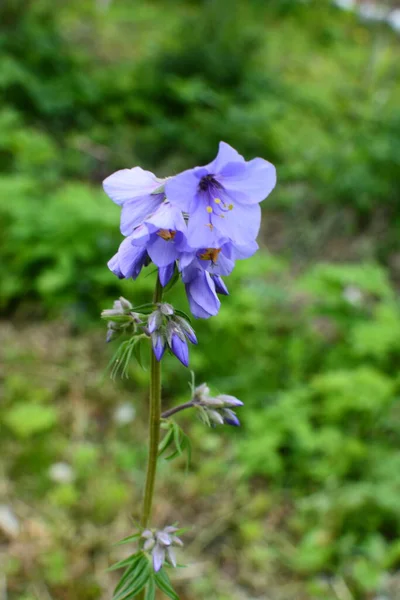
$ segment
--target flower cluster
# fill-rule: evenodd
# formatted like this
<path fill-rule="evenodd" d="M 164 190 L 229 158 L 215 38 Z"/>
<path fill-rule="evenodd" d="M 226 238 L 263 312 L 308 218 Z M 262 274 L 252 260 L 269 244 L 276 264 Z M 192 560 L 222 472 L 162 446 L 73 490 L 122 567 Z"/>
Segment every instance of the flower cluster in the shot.
<path fill-rule="evenodd" d="M 243 406 L 243 402 L 231 395 L 221 394 L 214 397 L 210 395 L 210 390 L 206 383 L 204 383 L 195 388 L 192 401 L 193 405 L 199 409 L 199 415 L 201 420 L 206 424 L 210 426 L 218 424 L 225 424 L 235 426 L 240 426 L 240 422 L 235 413 L 232 409 Z"/>
<path fill-rule="evenodd" d="M 153 350 L 157 360 L 160 361 L 164 353 L 167 345 L 184 366 L 188 366 L 189 362 L 187 339 L 193 344 L 197 344 L 197 339 L 194 331 L 187 321 L 176 313 L 171 305 L 167 303 L 159 303 L 155 311 L 150 314 L 148 318 L 148 330 L 151 336 Z"/>
<path fill-rule="evenodd" d="M 144 541 L 143 546 L 144 551 L 151 553 L 154 571 L 157 572 L 161 569 L 165 561 L 174 567 L 176 567 L 176 560 L 173 546 L 183 546 L 183 543 L 181 539 L 175 535 L 180 530 L 173 526 L 169 526 L 161 530 L 153 530 L 147 529 L 142 532 L 141 537 Z"/>
<path fill-rule="evenodd" d="M 108 263 L 110 270 L 120 278 L 137 278 L 143 267 L 153 262 L 157 267 L 161 285 L 166 286 L 176 271 L 180 273 L 184 283 L 191 311 L 196 318 L 207 318 L 217 314 L 220 307 L 219 295 L 229 294 L 222 277 L 230 274 L 237 260 L 251 257 L 258 248 L 256 240 L 260 225 L 261 212 L 259 204 L 274 188 L 276 181 L 275 167 L 270 163 L 260 158 L 247 161 L 235 150 L 226 143 L 220 142 L 218 156 L 208 165 L 191 169 L 172 177 L 162 180 L 139 167 L 121 170 L 108 177 L 103 184 L 105 191 L 114 202 L 121 206 L 121 232 L 125 237 L 118 251 Z M 168 344 L 177 338 L 185 342 L 179 334 L 174 338 L 171 333 Z M 159 340 L 158 348 L 165 347 Z"/>
<path fill-rule="evenodd" d="M 140 324 L 141 320 L 139 314 L 133 311 L 133 305 L 126 299 L 121 297 L 113 303 L 113 309 L 106 309 L 102 311 L 101 316 L 102 318 L 107 320 L 107 334 L 106 341 L 109 342 L 115 339 L 124 333 L 135 332 L 138 324 Z"/>

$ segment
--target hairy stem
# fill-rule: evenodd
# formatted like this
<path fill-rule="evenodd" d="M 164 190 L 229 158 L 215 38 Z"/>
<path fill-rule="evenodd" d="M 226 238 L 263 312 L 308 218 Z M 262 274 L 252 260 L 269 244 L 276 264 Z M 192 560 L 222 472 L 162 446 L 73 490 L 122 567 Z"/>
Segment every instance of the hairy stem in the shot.
<path fill-rule="evenodd" d="M 151 515 L 157 463 L 159 441 L 160 437 L 161 401 L 161 363 L 157 361 L 152 348 L 151 349 L 150 393 L 149 428 L 149 448 L 146 479 L 141 520 L 141 524 L 144 528 L 148 527 Z M 162 288 L 158 275 L 154 295 L 153 302 L 158 304 L 162 299 Z"/>
<path fill-rule="evenodd" d="M 183 404 L 172 408 L 162 413 L 161 417 L 163 418 L 167 418 L 183 410 L 194 406 L 195 404 L 192 400 Z"/>

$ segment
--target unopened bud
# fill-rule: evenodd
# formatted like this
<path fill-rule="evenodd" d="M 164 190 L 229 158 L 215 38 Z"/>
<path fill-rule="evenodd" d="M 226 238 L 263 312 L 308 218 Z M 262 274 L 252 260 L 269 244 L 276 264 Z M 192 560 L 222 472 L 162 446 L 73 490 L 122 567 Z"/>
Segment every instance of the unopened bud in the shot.
<path fill-rule="evenodd" d="M 221 424 L 222 425 L 224 424 L 224 420 L 220 413 L 215 410 L 211 410 L 213 409 L 209 410 L 208 409 L 207 413 L 210 419 L 211 420 L 217 424 Z"/>
<path fill-rule="evenodd" d="M 132 309 L 133 307 L 131 303 L 128 300 L 121 296 L 119 299 L 120 304 L 122 309 L 125 313 L 129 313 Z"/>
<path fill-rule="evenodd" d="M 163 315 L 164 314 L 166 316 L 170 316 L 174 314 L 174 311 L 173 306 L 167 303 L 160 303 L 159 308 Z"/>

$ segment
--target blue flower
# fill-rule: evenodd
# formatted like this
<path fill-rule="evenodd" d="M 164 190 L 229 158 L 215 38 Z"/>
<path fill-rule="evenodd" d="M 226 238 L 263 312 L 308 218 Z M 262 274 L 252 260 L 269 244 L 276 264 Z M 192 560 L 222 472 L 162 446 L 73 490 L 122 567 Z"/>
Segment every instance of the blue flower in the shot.
<path fill-rule="evenodd" d="M 259 230 L 261 215 L 259 204 L 274 189 L 276 182 L 276 171 L 272 164 L 258 157 L 248 162 L 229 145 L 221 141 L 216 159 L 204 167 L 198 167 L 186 171 L 166 181 L 165 192 L 168 200 L 189 215 L 188 232 L 188 242 L 193 248 L 215 247 L 222 236 L 240 245 L 244 245 L 255 240 Z"/>
<path fill-rule="evenodd" d="M 179 247 L 186 243 L 185 235 L 187 230 L 185 222 L 181 211 L 167 202 L 164 202 L 155 213 L 145 220 L 141 225 L 137 227 L 129 238 L 134 246 L 141 247 L 146 249 L 150 258 L 157 267 L 166 267 L 174 263 L 180 257 Z"/>
<path fill-rule="evenodd" d="M 135 228 L 134 232 L 122 242 L 117 253 L 108 263 L 110 270 L 120 278 L 129 278 L 136 279 L 143 267 L 153 261 L 159 268 L 159 275 L 160 283 L 164 286 L 168 283 L 173 274 L 176 260 L 180 257 L 179 244 L 186 244 L 185 234 L 186 226 L 184 219 L 180 210 L 173 207 L 165 201 L 155 213 L 146 219 L 142 224 Z"/>

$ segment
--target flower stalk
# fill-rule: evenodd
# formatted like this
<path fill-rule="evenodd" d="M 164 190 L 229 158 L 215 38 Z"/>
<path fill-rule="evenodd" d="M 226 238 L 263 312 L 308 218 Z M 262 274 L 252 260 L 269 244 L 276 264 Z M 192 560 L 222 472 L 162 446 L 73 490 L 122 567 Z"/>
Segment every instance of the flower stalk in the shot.
<path fill-rule="evenodd" d="M 151 515 L 156 472 L 157 465 L 158 449 L 160 438 L 161 400 L 161 362 L 158 362 L 152 348 L 151 350 L 150 389 L 149 426 L 149 449 L 145 487 L 141 520 L 141 524 L 143 528 L 148 527 Z M 161 302 L 162 298 L 162 288 L 158 276 L 153 299 L 154 304 Z"/>

